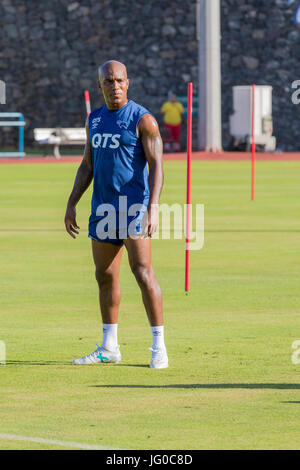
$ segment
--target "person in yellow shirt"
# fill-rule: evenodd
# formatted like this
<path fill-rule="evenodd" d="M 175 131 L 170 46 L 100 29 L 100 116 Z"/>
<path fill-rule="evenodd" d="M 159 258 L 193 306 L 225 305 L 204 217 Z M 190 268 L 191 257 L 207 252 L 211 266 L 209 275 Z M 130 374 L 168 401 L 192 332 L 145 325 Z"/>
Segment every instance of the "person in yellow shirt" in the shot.
<path fill-rule="evenodd" d="M 169 151 L 171 142 L 173 142 L 174 146 L 174 151 L 180 151 L 180 135 L 181 131 L 182 115 L 184 111 L 183 105 L 177 100 L 177 95 L 174 93 L 172 93 L 169 100 L 162 105 L 161 110 L 162 115 L 163 113 L 164 121 L 165 134 L 164 139 L 165 147 L 165 151 Z"/>

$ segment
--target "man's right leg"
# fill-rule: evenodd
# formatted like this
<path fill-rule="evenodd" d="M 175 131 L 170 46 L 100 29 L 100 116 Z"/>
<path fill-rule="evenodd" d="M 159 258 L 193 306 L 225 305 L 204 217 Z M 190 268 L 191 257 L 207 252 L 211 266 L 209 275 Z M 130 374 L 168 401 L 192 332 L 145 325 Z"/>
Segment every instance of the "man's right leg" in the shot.
<path fill-rule="evenodd" d="M 99 297 L 100 307 L 103 325 L 103 338 L 102 345 L 97 348 L 94 352 L 88 355 L 74 361 L 73 364 L 89 364 L 103 362 L 120 362 L 121 356 L 117 342 L 117 336 L 118 316 L 121 293 L 119 277 L 120 266 L 123 249 L 123 246 L 116 245 L 109 243 L 92 240 L 92 249 L 94 261 L 96 269 L 95 273 L 99 288 Z"/>
<path fill-rule="evenodd" d="M 123 246 L 120 246 L 109 243 L 92 240 L 92 249 L 95 266 L 96 269 L 95 274 L 99 289 L 99 298 L 102 321 L 105 324 L 114 324 L 118 322 L 118 318 L 119 306 L 121 298 L 121 291 L 119 277 L 121 258 L 122 258 Z"/>

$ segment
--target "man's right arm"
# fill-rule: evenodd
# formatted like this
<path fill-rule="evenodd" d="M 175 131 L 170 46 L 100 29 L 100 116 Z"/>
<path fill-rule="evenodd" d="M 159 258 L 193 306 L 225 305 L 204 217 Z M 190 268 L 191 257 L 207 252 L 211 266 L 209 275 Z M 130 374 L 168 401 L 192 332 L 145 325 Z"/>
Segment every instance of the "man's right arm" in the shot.
<path fill-rule="evenodd" d="M 166 103 L 164 103 L 161 108 L 161 110 L 160 110 L 163 115 L 166 113 Z"/>
<path fill-rule="evenodd" d="M 92 156 L 90 136 L 89 133 L 88 119 L 87 119 L 85 128 L 87 137 L 84 152 L 83 159 L 78 169 L 75 180 L 73 188 L 68 201 L 67 206 L 65 217 L 65 223 L 66 231 L 74 238 L 76 238 L 75 233 L 78 234 L 78 230 L 79 228 L 76 221 L 76 206 L 83 194 L 89 186 L 93 178 Z"/>

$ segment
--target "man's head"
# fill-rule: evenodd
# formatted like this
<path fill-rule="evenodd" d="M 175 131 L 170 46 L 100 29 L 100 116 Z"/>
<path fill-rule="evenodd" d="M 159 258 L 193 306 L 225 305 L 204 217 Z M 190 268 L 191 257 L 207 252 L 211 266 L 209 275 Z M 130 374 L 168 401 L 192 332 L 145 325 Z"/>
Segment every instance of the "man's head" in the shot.
<path fill-rule="evenodd" d="M 119 109 L 127 103 L 127 92 L 129 84 L 129 80 L 127 77 L 127 71 L 125 65 L 120 62 L 114 60 L 110 60 L 101 65 L 98 70 L 98 74 L 99 78 L 98 85 L 102 92 L 108 109 Z"/>
<path fill-rule="evenodd" d="M 177 97 L 176 93 L 172 93 L 170 96 L 170 101 L 172 102 L 176 102 L 177 101 Z"/>

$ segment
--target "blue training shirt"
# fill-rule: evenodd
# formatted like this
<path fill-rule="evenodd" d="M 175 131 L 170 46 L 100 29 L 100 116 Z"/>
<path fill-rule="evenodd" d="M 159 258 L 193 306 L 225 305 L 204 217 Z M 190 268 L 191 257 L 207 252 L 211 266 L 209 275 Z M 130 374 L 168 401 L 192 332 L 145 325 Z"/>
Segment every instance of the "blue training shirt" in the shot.
<path fill-rule="evenodd" d="M 94 181 L 91 209 L 90 224 L 94 223 L 100 219 L 96 214 L 98 206 L 102 204 L 113 204 L 117 213 L 119 210 L 119 196 L 127 196 L 127 203 L 128 207 L 133 204 L 141 204 L 147 207 L 150 195 L 149 188 L 147 162 L 141 140 L 137 134 L 137 125 L 141 117 L 150 111 L 131 100 L 121 108 L 116 110 L 109 110 L 105 105 L 91 112 L 89 116 L 89 130 L 91 143 Z"/>

